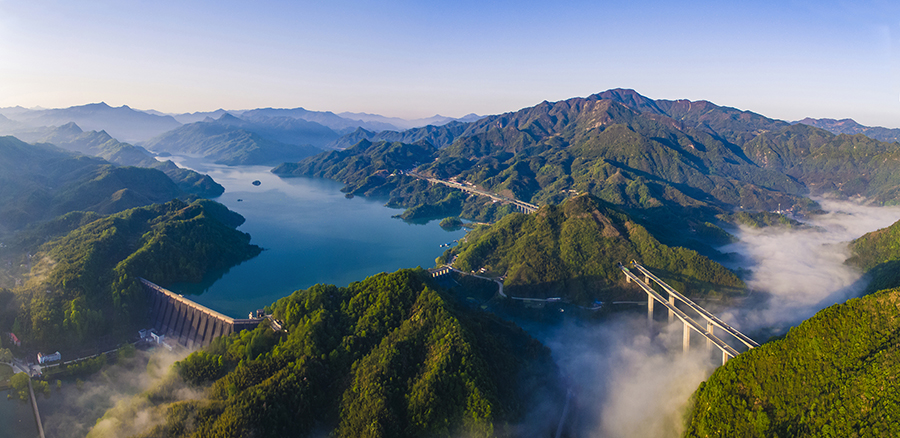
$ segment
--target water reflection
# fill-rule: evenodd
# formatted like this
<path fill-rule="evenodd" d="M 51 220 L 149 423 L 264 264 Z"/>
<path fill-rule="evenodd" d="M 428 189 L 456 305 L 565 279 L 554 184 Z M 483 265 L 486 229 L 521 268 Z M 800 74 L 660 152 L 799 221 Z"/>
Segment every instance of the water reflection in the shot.
<path fill-rule="evenodd" d="M 253 243 L 265 248 L 259 256 L 227 271 L 210 273 L 200 284 L 178 284 L 171 289 L 184 294 L 196 294 L 191 299 L 230 316 L 245 317 L 249 311 L 270 304 L 279 298 L 317 283 L 344 285 L 377 273 L 418 266 L 432 267 L 435 259 L 445 250 L 438 245 L 463 237 L 466 230 L 444 231 L 435 220 L 425 224 L 410 224 L 391 217 L 401 211 L 384 207 L 385 200 L 356 197 L 348 200 L 340 190 L 342 183 L 329 180 L 309 178 L 279 178 L 263 166 L 228 167 L 204 162 L 196 158 L 168 157 L 180 165 L 208 174 L 227 189 L 217 200 L 244 216 L 247 221 L 239 229 L 251 234 Z M 261 181 L 257 187 L 251 183 L 256 180 Z"/>

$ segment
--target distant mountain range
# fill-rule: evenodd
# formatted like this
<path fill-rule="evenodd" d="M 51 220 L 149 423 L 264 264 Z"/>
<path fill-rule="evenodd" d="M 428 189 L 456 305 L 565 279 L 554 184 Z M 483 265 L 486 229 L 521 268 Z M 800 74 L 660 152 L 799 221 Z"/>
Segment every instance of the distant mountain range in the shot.
<path fill-rule="evenodd" d="M 310 111 L 300 107 L 289 109 L 265 108 L 248 110 L 200 112 L 173 115 L 151 110 L 140 111 L 124 106 L 113 108 L 103 102 L 61 109 L 28 109 L 20 107 L 0 108 L 0 134 L 13 135 L 30 142 L 52 143 L 64 148 L 102 157 L 118 164 L 146 166 L 151 157 L 147 150 L 165 154 L 199 154 L 220 164 L 235 165 L 272 165 L 299 160 L 323 150 L 348 147 L 362 139 L 378 137 L 405 140 L 415 136 L 428 137 L 418 131 L 403 131 L 417 126 L 461 123 L 455 119 L 441 116 L 412 120 L 393 118 L 372 114 Z M 471 114 L 457 120 L 468 121 L 477 120 L 479 116 Z M 440 138 L 425 138 L 440 145 Z M 148 149 L 139 149 L 127 143 L 141 145 Z"/>
<path fill-rule="evenodd" d="M 825 118 L 821 119 L 806 118 L 794 123 L 803 124 L 823 129 L 836 134 L 846 134 L 850 135 L 861 134 L 874 139 L 887 142 L 895 142 L 900 141 L 900 129 L 896 129 L 880 127 L 871 127 L 862 125 L 851 119 L 844 119 L 838 120 Z"/>
<path fill-rule="evenodd" d="M 150 114 L 125 106 L 114 108 L 102 102 L 97 103 L 60 109 L 51 109 L 29 110 L 19 107 L 0 109 L 0 114 L 27 127 L 61 126 L 73 122 L 87 130 L 105 131 L 118 140 L 132 143 L 147 139 L 182 125 L 171 116 Z"/>
<path fill-rule="evenodd" d="M 302 120 L 286 119 L 289 126 L 281 130 L 273 129 L 271 125 L 249 122 L 227 114 L 216 120 L 209 119 L 185 125 L 156 137 L 145 143 L 145 147 L 158 153 L 201 155 L 220 164 L 231 165 L 273 165 L 284 161 L 286 157 L 297 160 L 322 152 L 322 149 L 309 145 L 309 139 L 321 143 L 323 139 L 336 137 L 335 133 L 324 126 Z M 273 137 L 279 138 L 289 135 L 303 144 L 290 144 L 271 139 Z M 275 134 L 267 137 L 261 134 L 256 130 Z M 299 122 L 311 126 L 297 126 Z"/>
<path fill-rule="evenodd" d="M 463 122 L 472 122 L 484 117 L 471 113 L 460 118 L 454 118 L 437 115 L 427 118 L 414 119 L 410 120 L 393 117 L 386 117 L 376 114 L 343 112 L 338 114 L 341 117 L 352 120 L 357 120 L 365 122 L 374 122 L 387 124 L 402 129 L 410 129 L 429 125 L 438 126 L 444 125 L 454 121 Z"/>

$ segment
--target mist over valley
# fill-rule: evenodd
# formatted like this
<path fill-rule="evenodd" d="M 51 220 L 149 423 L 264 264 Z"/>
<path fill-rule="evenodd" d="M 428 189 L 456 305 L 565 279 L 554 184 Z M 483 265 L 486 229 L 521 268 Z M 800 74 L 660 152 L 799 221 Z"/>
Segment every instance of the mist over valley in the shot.
<path fill-rule="evenodd" d="M 846 328 L 862 337 L 852 356 L 834 356 L 845 340 L 827 324 L 872 312 L 889 321 L 900 308 L 871 305 L 895 301 L 897 250 L 891 243 L 900 214 L 899 146 L 860 134 L 836 134 L 807 122 L 791 123 L 705 101 L 650 99 L 633 90 L 613 89 L 586 97 L 549 102 L 498 115 L 408 120 L 373 115 L 270 108 L 172 115 L 97 104 L 58 110 L 0 109 L 0 179 L 0 305 L 0 327 L 17 371 L 33 372 L 45 431 L 54 436 L 424 436 L 728 436 L 810 431 L 830 417 L 802 413 L 805 393 L 774 378 L 748 396 L 731 370 L 773 363 L 803 336 L 827 333 L 814 352 L 823 386 L 836 366 L 877 388 L 884 377 L 853 361 L 870 353 L 891 364 L 893 325 L 876 332 Z M 647 293 L 627 281 L 623 270 L 632 260 L 761 345 L 752 349 L 728 339 L 739 354 L 723 365 L 719 349 L 709 353 L 696 333 L 684 352 L 682 322 L 669 323 L 661 306 L 648 324 Z M 251 317 L 257 328 L 215 338 L 203 349 L 187 348 L 188 316 L 170 316 L 163 343 L 136 340 L 138 330 L 154 327 L 143 278 L 231 318 Z M 716 429 L 704 413 L 717 401 L 737 420 Z M 860 420 L 872 431 L 885 428 L 890 409 Z M 41 367 L 35 356 L 60 350 L 64 360 Z M 822 409 L 838 410 L 853 393 L 850 386 Z M 436 223 L 448 217 L 465 227 L 443 231 Z M 791 372 L 808 373 L 803 350 Z"/>

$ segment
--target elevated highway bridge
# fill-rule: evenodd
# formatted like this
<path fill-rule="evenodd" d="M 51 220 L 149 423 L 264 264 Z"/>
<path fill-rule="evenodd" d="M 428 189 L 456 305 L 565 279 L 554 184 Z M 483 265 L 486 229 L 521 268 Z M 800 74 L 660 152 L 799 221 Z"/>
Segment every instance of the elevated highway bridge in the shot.
<path fill-rule="evenodd" d="M 619 262 L 619 266 L 629 283 L 634 282 L 647 294 L 648 316 L 648 323 L 652 330 L 653 324 L 654 303 L 658 302 L 668 309 L 668 319 L 671 324 L 677 317 L 683 324 L 683 350 L 685 354 L 690 350 L 690 331 L 695 331 L 707 340 L 707 350 L 714 346 L 721 350 L 723 364 L 730 358 L 736 357 L 739 353 L 736 349 L 718 337 L 715 332 L 717 328 L 721 333 L 738 341 L 749 349 L 759 346 L 759 344 L 692 301 L 657 277 L 636 261 L 631 261 L 631 269 Z M 661 288 L 663 292 L 668 295 L 667 299 L 653 288 L 654 284 Z M 705 326 L 692 317 L 687 312 L 697 315 L 699 320 L 705 322 Z M 682 303 L 683 310 L 675 306 L 678 302 Z"/>
<path fill-rule="evenodd" d="M 539 206 L 522 201 L 505 197 L 476 188 L 476 187 L 452 181 L 443 180 L 426 176 L 413 172 L 407 174 L 416 178 L 426 180 L 434 184 L 440 184 L 461 190 L 467 193 L 491 198 L 493 201 L 512 205 L 521 212 L 528 214 L 536 212 L 539 208 Z"/>

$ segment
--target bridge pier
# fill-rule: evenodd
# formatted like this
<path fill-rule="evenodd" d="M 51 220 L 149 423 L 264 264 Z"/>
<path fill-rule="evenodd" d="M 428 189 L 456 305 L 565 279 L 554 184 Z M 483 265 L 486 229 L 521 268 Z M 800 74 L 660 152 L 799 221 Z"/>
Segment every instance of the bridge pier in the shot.
<path fill-rule="evenodd" d="M 672 324 L 675 318 L 674 310 L 673 309 L 675 305 L 675 296 L 669 292 L 668 301 L 671 307 L 669 308 L 668 313 L 668 324 Z"/>
<path fill-rule="evenodd" d="M 640 277 L 622 264 L 618 265 L 626 277 L 628 283 L 634 282 L 648 295 L 648 324 L 652 337 L 653 331 L 653 311 L 654 301 L 658 301 L 669 310 L 669 321 L 672 322 L 676 316 L 683 324 L 683 355 L 689 354 L 690 346 L 690 331 L 694 330 L 706 339 L 707 351 L 709 352 L 714 345 L 722 351 L 722 364 L 726 363 L 731 357 L 735 357 L 740 353 L 727 343 L 715 336 L 715 327 L 719 327 L 727 334 L 738 340 L 751 349 L 759 345 L 756 342 L 731 327 L 669 286 L 635 261 L 632 261 L 632 267 L 640 274 L 644 275 L 643 285 Z M 687 309 L 698 313 L 706 322 L 706 328 L 676 305 L 675 300 L 680 301 Z M 651 281 L 654 282 L 669 294 L 668 299 L 664 298 L 661 293 L 656 291 Z"/>

